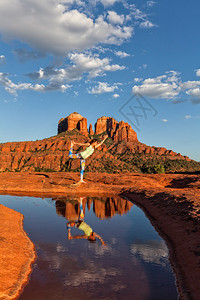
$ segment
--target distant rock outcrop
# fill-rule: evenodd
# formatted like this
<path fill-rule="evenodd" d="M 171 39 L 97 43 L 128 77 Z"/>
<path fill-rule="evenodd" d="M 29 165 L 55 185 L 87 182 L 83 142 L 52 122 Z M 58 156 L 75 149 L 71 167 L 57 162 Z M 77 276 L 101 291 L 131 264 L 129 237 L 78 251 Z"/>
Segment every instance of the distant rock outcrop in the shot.
<path fill-rule="evenodd" d="M 89 133 L 90 135 L 94 135 L 94 130 L 93 132 L 92 124 L 90 124 L 89 129 Z"/>
<path fill-rule="evenodd" d="M 87 124 L 87 119 L 82 116 L 76 112 L 72 113 L 68 116 L 68 117 L 60 119 L 58 125 L 58 134 L 66 131 L 70 131 L 74 129 L 78 129 L 79 130 L 81 134 L 88 135 Z"/>
<path fill-rule="evenodd" d="M 129 124 L 124 122 L 125 121 L 118 122 L 113 118 L 104 116 L 98 119 L 95 125 L 95 133 L 92 128 L 92 124 L 90 124 L 89 128 L 89 132 L 87 129 L 87 119 L 82 116 L 76 112 L 74 112 L 67 117 L 60 120 L 58 126 L 58 134 L 66 131 L 70 131 L 74 129 L 78 129 L 79 130 L 81 134 L 88 135 L 88 133 L 91 135 L 98 135 L 103 133 L 107 133 L 110 138 L 117 142 L 125 141 L 130 142 L 136 142 L 138 141 L 136 132 L 135 132 Z"/>
<path fill-rule="evenodd" d="M 97 135 L 102 133 L 105 132 L 115 141 L 122 142 L 120 141 L 125 141 L 130 142 L 128 141 L 136 142 L 138 141 L 136 132 L 135 132 L 129 124 L 122 121 L 118 123 L 114 118 L 104 116 L 98 119 L 95 125 L 95 134 Z"/>

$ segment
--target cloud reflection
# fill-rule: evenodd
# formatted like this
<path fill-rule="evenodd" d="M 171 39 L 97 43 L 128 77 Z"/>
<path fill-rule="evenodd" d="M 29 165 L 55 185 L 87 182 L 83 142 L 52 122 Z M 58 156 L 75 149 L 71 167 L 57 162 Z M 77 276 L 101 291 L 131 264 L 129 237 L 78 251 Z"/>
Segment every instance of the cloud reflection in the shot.
<path fill-rule="evenodd" d="M 168 254 L 168 249 L 164 241 L 160 240 L 162 241 L 149 241 L 149 243 L 145 244 L 142 243 L 134 244 L 131 245 L 131 254 L 135 256 L 139 256 L 145 263 L 154 263 L 158 265 L 162 265 L 163 266 L 167 264 Z"/>

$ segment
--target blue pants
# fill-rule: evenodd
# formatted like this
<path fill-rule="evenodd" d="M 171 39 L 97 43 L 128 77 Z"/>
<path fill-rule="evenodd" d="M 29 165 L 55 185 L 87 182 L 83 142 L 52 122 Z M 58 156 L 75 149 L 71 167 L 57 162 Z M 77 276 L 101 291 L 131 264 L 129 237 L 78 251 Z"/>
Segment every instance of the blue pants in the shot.
<path fill-rule="evenodd" d="M 82 157 L 80 153 L 74 154 L 73 155 L 73 151 L 72 146 L 69 151 L 69 153 L 68 157 L 73 158 L 79 158 L 80 160 L 80 165 L 81 169 L 80 174 L 80 179 L 83 180 L 83 176 L 85 167 L 85 161 Z"/>

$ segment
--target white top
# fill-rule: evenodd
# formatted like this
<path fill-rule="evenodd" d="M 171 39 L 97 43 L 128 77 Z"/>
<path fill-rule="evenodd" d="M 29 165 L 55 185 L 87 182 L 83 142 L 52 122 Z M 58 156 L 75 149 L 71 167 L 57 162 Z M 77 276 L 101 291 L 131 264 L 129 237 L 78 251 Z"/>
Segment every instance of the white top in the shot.
<path fill-rule="evenodd" d="M 86 148 L 87 149 L 81 152 L 80 153 L 83 159 L 85 159 L 89 157 L 89 156 L 93 154 L 94 150 L 94 149 L 91 144 L 90 146 Z"/>

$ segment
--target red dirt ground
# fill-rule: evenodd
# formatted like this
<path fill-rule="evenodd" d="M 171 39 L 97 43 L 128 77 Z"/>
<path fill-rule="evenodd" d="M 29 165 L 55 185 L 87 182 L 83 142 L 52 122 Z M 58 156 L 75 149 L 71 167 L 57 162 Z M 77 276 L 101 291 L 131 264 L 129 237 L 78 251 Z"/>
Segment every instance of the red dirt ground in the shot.
<path fill-rule="evenodd" d="M 0 205 L 0 271 L 0 299 L 4 300 L 11 299 L 16 299 L 22 289 L 24 284 L 27 282 L 29 274 L 31 271 L 31 266 L 35 258 L 34 245 L 29 239 L 26 234 L 23 230 L 23 215 L 15 211 Z"/>

